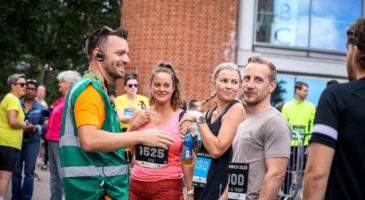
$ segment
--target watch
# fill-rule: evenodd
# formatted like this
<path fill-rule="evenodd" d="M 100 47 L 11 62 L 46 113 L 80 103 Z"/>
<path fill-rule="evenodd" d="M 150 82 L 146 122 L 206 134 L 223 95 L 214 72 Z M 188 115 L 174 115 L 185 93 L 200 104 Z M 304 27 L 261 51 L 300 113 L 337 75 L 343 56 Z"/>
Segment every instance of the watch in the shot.
<path fill-rule="evenodd" d="M 206 120 L 204 116 L 203 115 L 199 117 L 197 121 L 198 124 L 206 123 Z"/>

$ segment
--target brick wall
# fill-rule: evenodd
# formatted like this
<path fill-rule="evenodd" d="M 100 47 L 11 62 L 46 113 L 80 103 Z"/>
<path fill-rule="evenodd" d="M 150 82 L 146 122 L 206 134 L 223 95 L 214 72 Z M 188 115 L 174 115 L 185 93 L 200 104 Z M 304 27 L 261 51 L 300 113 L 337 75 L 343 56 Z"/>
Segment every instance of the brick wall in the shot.
<path fill-rule="evenodd" d="M 236 38 L 238 13 L 238 0 L 123 0 L 121 24 L 126 27 L 129 31 L 128 41 L 130 50 L 130 63 L 125 70 L 128 72 L 138 72 L 139 93 L 149 97 L 149 84 L 150 74 L 153 68 L 160 62 L 171 63 L 175 68 L 182 84 L 181 86 L 185 100 L 196 99 L 201 100 L 210 95 L 212 86 L 211 81 L 211 75 L 213 70 L 219 63 L 227 61 L 235 61 Z M 117 94 L 123 94 L 123 82 L 119 79 L 116 86 Z"/>

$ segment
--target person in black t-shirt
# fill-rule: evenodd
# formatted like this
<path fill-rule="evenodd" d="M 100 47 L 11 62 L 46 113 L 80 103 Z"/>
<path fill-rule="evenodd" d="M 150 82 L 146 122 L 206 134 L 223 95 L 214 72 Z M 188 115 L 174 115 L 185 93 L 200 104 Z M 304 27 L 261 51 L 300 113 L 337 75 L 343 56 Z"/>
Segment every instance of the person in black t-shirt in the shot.
<path fill-rule="evenodd" d="M 314 123 L 313 134 L 310 145 L 308 161 L 304 178 L 303 199 L 365 199 L 365 192 L 364 188 L 365 182 L 365 114 L 364 110 L 365 100 L 365 17 L 356 21 L 347 32 L 347 67 L 349 83 L 339 84 L 326 88 L 323 92 L 320 99 Z"/>

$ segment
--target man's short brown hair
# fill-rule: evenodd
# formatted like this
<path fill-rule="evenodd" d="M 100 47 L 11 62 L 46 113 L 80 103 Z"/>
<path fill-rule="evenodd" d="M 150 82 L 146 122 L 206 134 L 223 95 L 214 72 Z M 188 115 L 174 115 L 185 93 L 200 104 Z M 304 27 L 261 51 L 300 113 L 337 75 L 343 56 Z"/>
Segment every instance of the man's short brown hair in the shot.
<path fill-rule="evenodd" d="M 270 61 L 266 58 L 262 56 L 256 55 L 255 56 L 251 56 L 248 60 L 248 62 L 246 66 L 251 63 L 264 64 L 268 66 L 270 71 L 269 74 L 269 76 L 270 82 L 274 80 L 276 80 L 277 72 L 275 65 Z"/>
<path fill-rule="evenodd" d="M 365 18 L 360 18 L 348 29 L 347 34 L 347 44 L 351 44 L 357 47 L 360 52 L 359 56 L 357 59 L 358 63 L 359 62 L 361 69 L 361 70 L 365 70 Z"/>

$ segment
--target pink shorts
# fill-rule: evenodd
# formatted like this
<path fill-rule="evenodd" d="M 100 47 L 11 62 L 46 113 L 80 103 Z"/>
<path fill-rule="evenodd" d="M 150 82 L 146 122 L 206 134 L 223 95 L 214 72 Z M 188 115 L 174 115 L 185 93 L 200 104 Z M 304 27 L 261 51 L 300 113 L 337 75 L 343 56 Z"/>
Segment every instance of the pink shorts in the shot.
<path fill-rule="evenodd" d="M 139 181 L 132 178 L 130 179 L 129 194 L 129 200 L 158 200 L 162 199 L 167 200 L 183 200 L 183 189 L 184 185 L 182 179 L 171 179 L 160 181 L 151 181 L 153 182 Z"/>

